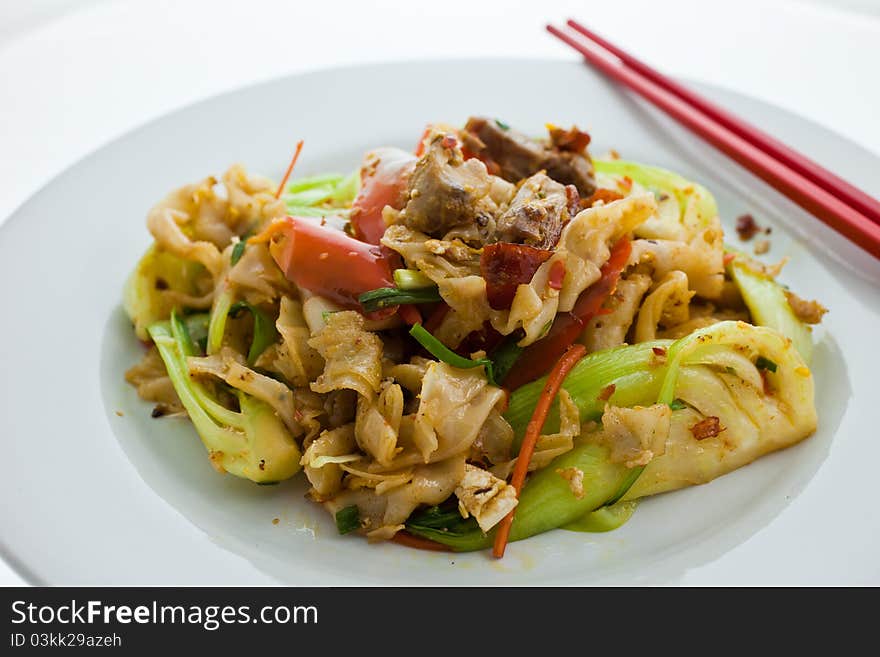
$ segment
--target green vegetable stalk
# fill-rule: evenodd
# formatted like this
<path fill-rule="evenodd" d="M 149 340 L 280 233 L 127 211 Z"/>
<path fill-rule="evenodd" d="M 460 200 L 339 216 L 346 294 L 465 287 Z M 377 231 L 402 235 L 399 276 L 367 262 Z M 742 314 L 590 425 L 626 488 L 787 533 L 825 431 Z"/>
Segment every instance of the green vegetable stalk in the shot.
<path fill-rule="evenodd" d="M 697 204 L 696 209 L 700 216 L 708 220 L 718 215 L 717 206 L 713 195 L 703 186 L 688 180 L 677 174 L 661 168 L 630 161 L 620 160 L 602 160 L 594 159 L 594 166 L 597 173 L 620 178 L 626 177 L 646 188 L 653 191 L 670 194 L 678 200 L 681 214 L 684 215 L 691 198 L 695 198 Z"/>
<path fill-rule="evenodd" d="M 749 264 L 747 258 L 731 250 L 735 255 L 727 268 L 729 274 L 738 288 L 755 324 L 772 328 L 789 338 L 806 363 L 810 362 L 813 349 L 811 329 L 796 316 L 789 303 L 782 286 L 772 278 L 752 268 Z"/>
<path fill-rule="evenodd" d="M 149 333 L 157 347 L 172 383 L 210 456 L 212 463 L 219 469 L 258 483 L 270 483 L 288 479 L 300 470 L 301 451 L 281 420 L 268 404 L 236 390 L 240 411 L 234 411 L 221 404 L 204 386 L 189 375 L 187 357 L 199 355 L 187 324 L 173 311 L 171 319 L 151 324 Z"/>
<path fill-rule="evenodd" d="M 609 506 L 604 506 L 560 528 L 572 531 L 595 533 L 611 531 L 618 528 L 627 522 L 634 512 L 638 504 L 638 500 L 619 502 Z"/>
<path fill-rule="evenodd" d="M 606 403 L 628 407 L 656 403 L 666 369 L 653 350 L 658 349 L 662 352 L 673 343 L 669 340 L 659 340 L 628 346 L 623 346 L 587 355 L 573 368 L 561 386 L 571 395 L 580 412 L 581 421 L 597 420 L 601 417 Z M 547 378 L 543 377 L 517 389 L 511 394 L 509 406 L 504 416 L 514 429 L 515 437 L 514 449 L 518 447 Z M 558 405 L 553 405 L 544 428 L 545 433 L 551 433 L 559 429 Z"/>
<path fill-rule="evenodd" d="M 585 515 L 600 507 L 620 489 L 629 475 L 629 470 L 623 465 L 609 463 L 606 447 L 590 444 L 581 444 L 554 460 L 549 466 L 532 474 L 522 492 L 511 529 L 509 541 L 516 541 L 576 522 Z M 428 513 L 416 514 L 407 521 L 406 528 L 408 532 L 447 545 L 455 551 L 473 551 L 490 547 L 494 540 L 495 529 L 485 535 L 473 520 L 463 522 L 456 509 L 446 515 L 429 511 Z M 568 483 L 556 470 L 578 467 L 584 474 L 584 495 L 578 498 Z"/>
<path fill-rule="evenodd" d="M 283 197 L 289 213 L 298 216 L 306 216 L 321 217 L 333 214 L 345 214 L 356 196 L 360 186 L 360 171 L 356 171 L 346 176 L 339 174 L 327 174 L 298 179 L 289 183 Z"/>

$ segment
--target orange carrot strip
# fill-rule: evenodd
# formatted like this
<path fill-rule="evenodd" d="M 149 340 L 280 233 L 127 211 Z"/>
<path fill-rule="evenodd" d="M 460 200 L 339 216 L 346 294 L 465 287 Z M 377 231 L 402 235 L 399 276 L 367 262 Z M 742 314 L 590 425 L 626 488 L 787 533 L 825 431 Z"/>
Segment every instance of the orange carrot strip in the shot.
<path fill-rule="evenodd" d="M 297 143 L 295 152 L 284 176 L 275 194 L 275 198 L 279 199 L 290 176 L 298 159 L 303 146 L 303 140 L 301 140 Z"/>
<path fill-rule="evenodd" d="M 442 544 L 429 539 L 412 535 L 404 531 L 399 531 L 392 537 L 391 541 L 408 547 L 425 550 L 434 551 L 439 551 L 450 552 L 450 548 Z"/>
<path fill-rule="evenodd" d="M 511 480 L 518 498 L 522 490 L 537 440 L 542 430 L 552 403 L 568 373 L 586 353 L 586 348 L 581 344 L 577 343 L 570 346 L 556 364 L 550 373 L 526 429 Z M 516 509 L 514 507 L 499 524 L 493 547 L 493 555 L 499 559 L 503 557 Z"/>

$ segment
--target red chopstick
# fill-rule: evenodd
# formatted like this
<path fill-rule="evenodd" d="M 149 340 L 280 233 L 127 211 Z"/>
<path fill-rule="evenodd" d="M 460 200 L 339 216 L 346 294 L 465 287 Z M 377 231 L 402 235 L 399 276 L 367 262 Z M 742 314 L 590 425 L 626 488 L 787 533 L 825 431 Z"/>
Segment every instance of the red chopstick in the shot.
<path fill-rule="evenodd" d="M 655 69 L 616 46 L 576 21 L 568 19 L 567 24 L 572 28 L 615 55 L 626 65 L 705 114 L 738 135 L 785 164 L 877 223 L 880 223 L 880 202 L 828 170 L 747 122 L 665 76 Z"/>
<path fill-rule="evenodd" d="M 579 52 L 594 66 L 615 80 L 633 90 L 749 170 L 806 210 L 874 256 L 880 258 L 880 225 L 848 203 L 763 149 L 761 145 L 749 141 L 701 110 L 629 66 L 614 53 L 598 43 L 584 40 L 583 36 L 566 33 L 549 24 L 548 31 Z"/>

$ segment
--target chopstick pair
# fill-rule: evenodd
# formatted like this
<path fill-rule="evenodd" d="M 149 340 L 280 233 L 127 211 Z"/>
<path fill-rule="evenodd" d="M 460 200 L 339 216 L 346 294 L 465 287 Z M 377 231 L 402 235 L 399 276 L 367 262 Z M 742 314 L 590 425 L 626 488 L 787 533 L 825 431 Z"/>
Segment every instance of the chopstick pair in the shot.
<path fill-rule="evenodd" d="M 875 257 L 880 258 L 880 202 L 811 160 L 739 118 L 680 85 L 573 20 L 566 22 L 574 32 L 566 32 L 547 24 L 548 31 L 583 55 L 588 62 L 611 78 L 631 89 L 746 168 L 787 197 Z"/>

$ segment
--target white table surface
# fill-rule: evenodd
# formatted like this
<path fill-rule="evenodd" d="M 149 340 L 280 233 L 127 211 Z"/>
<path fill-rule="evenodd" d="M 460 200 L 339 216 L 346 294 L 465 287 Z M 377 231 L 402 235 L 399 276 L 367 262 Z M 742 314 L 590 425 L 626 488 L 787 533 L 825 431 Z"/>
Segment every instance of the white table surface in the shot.
<path fill-rule="evenodd" d="M 576 57 L 542 30 L 545 21 L 577 17 L 624 47 L 673 75 L 722 85 L 792 110 L 880 153 L 880 89 L 876 68 L 880 60 L 880 0 L 739 0 L 735 2 L 707 0 L 633 0 L 623 3 L 557 0 L 525 1 L 446 0 L 442 3 L 371 1 L 278 2 L 269 0 L 0 0 L 0 223 L 47 181 L 88 153 L 144 122 L 203 98 L 250 83 L 304 70 L 369 61 L 469 56 Z M 0 561 L 0 585 L 23 584 L 20 577 Z"/>

